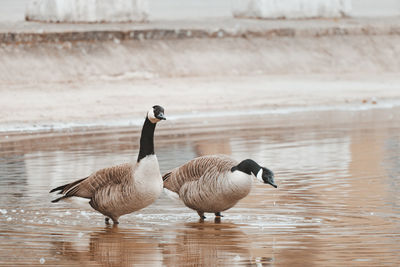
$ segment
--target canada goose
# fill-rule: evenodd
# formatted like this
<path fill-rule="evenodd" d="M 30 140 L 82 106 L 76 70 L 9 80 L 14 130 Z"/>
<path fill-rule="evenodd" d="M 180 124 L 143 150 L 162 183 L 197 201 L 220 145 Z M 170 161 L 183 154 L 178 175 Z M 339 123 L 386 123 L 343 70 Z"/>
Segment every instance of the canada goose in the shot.
<path fill-rule="evenodd" d="M 250 159 L 246 159 L 239 163 L 227 156 L 223 155 L 209 155 L 196 158 L 175 169 L 163 175 L 164 187 L 168 194 L 178 196 L 184 203 L 189 208 L 196 210 L 201 219 L 205 218 L 204 213 L 207 212 L 215 213 L 215 216 L 222 217 L 221 212 L 233 207 L 238 201 L 248 195 L 251 189 L 252 181 L 252 175 L 262 182 L 269 184 L 276 188 L 273 172 L 266 168 L 259 165 L 254 161 Z"/>
<path fill-rule="evenodd" d="M 74 197 L 75 198 L 85 199 L 90 205 L 94 209 L 106 216 L 105 221 L 108 225 L 110 217 L 114 224 L 118 224 L 118 220 L 120 216 L 139 210 L 151 204 L 158 198 L 162 191 L 163 183 L 161 176 L 157 159 L 154 153 L 154 132 L 157 121 L 165 120 L 164 114 L 164 110 L 161 106 L 155 105 L 147 114 L 141 133 L 139 154 L 136 163 L 129 163 L 98 170 L 87 177 L 58 187 L 51 190 L 50 193 L 57 191 L 63 196 L 52 201 L 53 203 Z"/>

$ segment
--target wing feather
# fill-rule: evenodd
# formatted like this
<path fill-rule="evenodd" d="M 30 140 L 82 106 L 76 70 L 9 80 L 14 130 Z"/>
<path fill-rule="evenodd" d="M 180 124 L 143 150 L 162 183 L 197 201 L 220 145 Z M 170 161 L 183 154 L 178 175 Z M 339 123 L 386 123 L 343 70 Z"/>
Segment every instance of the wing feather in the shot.
<path fill-rule="evenodd" d="M 198 180 L 205 175 L 210 176 L 227 171 L 237 164 L 237 162 L 230 158 L 224 155 L 212 155 L 208 156 L 204 156 L 196 158 L 188 162 L 181 166 L 176 168 L 169 172 L 163 175 L 164 187 L 173 192 L 178 193 L 180 189 L 184 184 L 189 182 Z"/>
<path fill-rule="evenodd" d="M 112 187 L 121 183 L 130 182 L 127 180 L 131 179 L 133 171 L 133 165 L 128 163 L 124 164 L 102 169 L 97 171 L 91 175 L 87 178 L 78 183 L 74 186 L 63 192 L 65 197 L 70 197 L 74 196 L 86 198 L 92 198 L 97 190 L 107 187 Z"/>

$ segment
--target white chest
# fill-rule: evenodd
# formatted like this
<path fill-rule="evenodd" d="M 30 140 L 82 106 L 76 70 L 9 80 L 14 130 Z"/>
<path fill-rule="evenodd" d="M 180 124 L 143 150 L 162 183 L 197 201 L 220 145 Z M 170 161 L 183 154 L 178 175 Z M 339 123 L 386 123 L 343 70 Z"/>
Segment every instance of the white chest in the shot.
<path fill-rule="evenodd" d="M 144 205 L 155 200 L 162 193 L 163 183 L 159 168 L 157 157 L 154 155 L 149 155 L 141 160 L 136 167 L 134 172 L 133 179 L 134 188 L 136 198 L 140 198 L 140 202 Z"/>
<path fill-rule="evenodd" d="M 252 176 L 240 171 L 233 171 L 235 172 L 231 172 L 227 175 L 228 180 L 229 180 L 232 187 L 240 189 L 250 189 L 252 184 Z"/>
<path fill-rule="evenodd" d="M 155 155 L 149 155 L 142 159 L 138 164 L 135 169 L 134 174 L 134 180 L 138 182 L 143 181 L 153 180 L 158 180 L 161 176 L 159 168 L 159 166 L 157 158 Z"/>

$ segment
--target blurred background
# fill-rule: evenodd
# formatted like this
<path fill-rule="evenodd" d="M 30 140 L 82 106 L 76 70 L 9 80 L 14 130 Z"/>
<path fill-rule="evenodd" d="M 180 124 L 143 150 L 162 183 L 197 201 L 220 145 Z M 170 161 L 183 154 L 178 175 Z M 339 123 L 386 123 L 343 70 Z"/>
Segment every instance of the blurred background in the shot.
<path fill-rule="evenodd" d="M 220 17 L 232 17 L 232 8 L 237 4 L 235 0 L 220 0 L 216 1 L 208 0 L 201 1 L 193 0 L 149 0 L 149 20 L 155 20 L 166 19 L 170 20 L 179 19 L 188 19 Z M 347 2 L 351 7 L 347 15 L 360 17 L 371 16 L 396 16 L 400 15 L 400 2 L 396 0 L 349 0 L 341 2 Z M 30 0 L 2 0 L 0 11 L 0 21 L 17 21 L 24 20 L 27 6 Z M 291 5 L 296 5 L 298 1 L 284 1 Z M 306 4 L 313 5 L 313 1 L 302 1 Z M 238 0 L 245 3 L 250 1 L 242 0 Z M 275 1 L 278 5 L 280 1 Z"/>

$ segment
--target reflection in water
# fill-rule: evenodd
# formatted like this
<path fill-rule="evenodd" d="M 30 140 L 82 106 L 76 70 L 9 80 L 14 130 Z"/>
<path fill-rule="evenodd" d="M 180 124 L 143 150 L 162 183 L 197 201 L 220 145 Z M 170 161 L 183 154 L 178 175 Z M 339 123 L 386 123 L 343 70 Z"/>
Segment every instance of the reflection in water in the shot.
<path fill-rule="evenodd" d="M 179 223 L 173 226 L 174 232 L 164 228 L 160 233 L 151 234 L 150 232 L 139 229 L 125 229 L 114 226 L 100 228 L 89 233 L 79 235 L 72 238 L 55 235 L 52 244 L 56 260 L 83 265 L 128 266 L 136 265 L 167 266 L 177 266 L 194 265 L 206 266 L 227 265 L 231 266 L 249 264 L 257 259 L 251 259 L 249 247 L 251 243 L 247 235 L 234 224 L 230 223 L 215 223 L 204 222 L 200 223 Z M 168 242 L 159 238 L 162 236 L 168 236 Z"/>
<path fill-rule="evenodd" d="M 112 226 L 102 229 L 96 230 L 88 234 L 86 238 L 80 235 L 78 241 L 58 241 L 61 237 L 57 237 L 56 241 L 51 242 L 58 253 L 56 257 L 63 261 L 67 261 L 84 266 L 94 265 L 113 266 L 124 266 L 141 265 L 162 266 L 162 257 L 158 243 L 153 240 L 151 236 L 147 236 L 142 233 L 140 229 L 138 230 L 129 229 L 129 230 L 120 229 L 116 226 Z"/>
<path fill-rule="evenodd" d="M 246 263 L 250 263 L 250 241 L 247 235 L 234 224 L 230 223 L 199 222 L 197 223 L 185 223 L 182 228 L 179 224 L 174 226 L 176 237 L 163 246 L 164 262 L 165 266 L 174 266 L 191 265 L 195 263 L 200 266 L 215 266 L 228 265 L 226 266 L 242 265 Z"/>
<path fill-rule="evenodd" d="M 150 207 L 124 217 L 119 228 L 104 228 L 103 218 L 94 211 L 72 208 L 68 203 L 56 205 L 50 203 L 49 189 L 59 184 L 83 177 L 100 168 L 135 160 L 140 129 L 100 129 L 82 133 L 66 132 L 35 134 L 0 134 L 0 265 L 12 265 L 25 264 L 117 266 L 147 265 L 154 266 L 316 266 L 356 266 L 399 265 L 400 236 L 400 162 L 399 158 L 400 136 L 400 109 L 398 109 L 287 114 L 237 119 L 227 122 L 216 119 L 190 122 L 171 121 L 157 129 L 156 150 L 162 172 L 180 165 L 188 160 L 200 155 L 220 153 L 229 154 L 238 160 L 252 158 L 275 171 L 278 191 L 255 182 L 252 192 L 236 206 L 225 213 L 220 223 L 212 221 L 213 215 L 201 223 L 197 223 L 197 215 L 183 205 L 171 201 L 163 195 Z"/>

